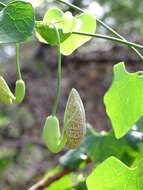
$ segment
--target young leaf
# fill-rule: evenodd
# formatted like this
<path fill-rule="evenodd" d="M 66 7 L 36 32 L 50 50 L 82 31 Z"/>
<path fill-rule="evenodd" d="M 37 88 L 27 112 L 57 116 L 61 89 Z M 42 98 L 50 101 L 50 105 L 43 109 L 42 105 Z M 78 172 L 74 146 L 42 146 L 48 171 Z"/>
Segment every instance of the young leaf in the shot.
<path fill-rule="evenodd" d="M 95 18 L 91 15 L 87 13 L 84 13 L 76 17 L 71 18 L 71 16 L 67 15 L 67 13 L 60 12 L 62 11 L 56 8 L 50 9 L 46 14 L 45 16 L 42 24 L 38 23 L 36 25 L 37 38 L 43 43 L 47 43 L 51 45 L 57 45 L 56 33 L 54 27 L 50 24 L 51 22 L 56 24 L 59 30 L 61 42 L 61 53 L 64 55 L 69 55 L 79 47 L 91 39 L 91 37 L 70 33 L 73 31 L 83 32 L 94 33 L 96 29 L 96 22 Z"/>
<path fill-rule="evenodd" d="M 77 34 L 71 34 L 68 38 L 61 43 L 61 51 L 63 55 L 69 55 L 73 53 L 77 48 L 81 46 L 85 43 L 91 39 L 91 37 L 79 35 Z M 75 27 L 74 31 L 83 32 L 91 33 L 95 33 L 96 27 L 96 22 L 95 18 L 91 15 L 87 13 L 84 13 L 82 14 L 77 17 L 76 17 L 78 21 L 77 24 L 76 29 Z"/>
<path fill-rule="evenodd" d="M 73 17 L 71 12 L 68 12 L 64 13 L 62 20 L 63 18 L 63 26 L 62 24 L 63 28 L 63 32 L 65 33 L 69 33 L 72 32 L 74 28 L 75 28 L 77 23 L 77 19 L 74 17 Z"/>
<path fill-rule="evenodd" d="M 138 72 L 136 73 L 129 73 L 126 71 L 124 63 L 120 63 L 115 65 L 114 68 L 114 78 L 111 86 L 107 92 L 104 97 L 104 102 L 106 109 L 106 111 L 112 123 L 113 128 L 116 136 L 118 138 L 120 138 L 126 134 L 139 119 L 143 114 L 143 79 L 141 75 L 140 76 Z"/>
<path fill-rule="evenodd" d="M 28 3 L 21 1 L 16 1 L 9 3 L 0 13 L 0 43 L 1 43 L 22 42 L 26 40 L 27 38 L 31 36 L 34 28 L 34 11 L 32 5 L 29 3 Z"/>
<path fill-rule="evenodd" d="M 139 184 L 136 172 L 136 168 L 130 168 L 128 167 L 119 160 L 114 157 L 110 157 L 101 164 L 97 166 L 97 168 L 93 170 L 93 171 L 88 177 L 86 182 L 88 187 L 88 190 L 96 190 L 95 186 L 96 188 L 97 186 L 97 190 L 140 190 L 139 185 Z"/>
<path fill-rule="evenodd" d="M 53 8 L 49 9 L 45 15 L 43 20 L 43 24 L 42 25 L 37 23 L 36 28 L 36 36 L 40 42 L 41 41 L 42 43 L 46 43 L 52 45 L 57 45 L 57 41 L 55 28 L 54 28 L 52 24 L 49 23 L 53 23 L 57 26 L 58 26 L 59 31 L 60 35 L 60 39 L 61 43 L 63 41 L 71 35 L 69 34 L 64 34 L 62 28 L 62 24 L 61 22 L 63 18 L 63 14 L 64 14 L 60 9 L 56 8 Z"/>
<path fill-rule="evenodd" d="M 56 8 L 50 8 L 45 15 L 43 21 L 49 23 L 50 24 L 51 23 L 55 23 L 59 28 L 61 26 L 63 14 L 64 14 L 60 9 Z"/>

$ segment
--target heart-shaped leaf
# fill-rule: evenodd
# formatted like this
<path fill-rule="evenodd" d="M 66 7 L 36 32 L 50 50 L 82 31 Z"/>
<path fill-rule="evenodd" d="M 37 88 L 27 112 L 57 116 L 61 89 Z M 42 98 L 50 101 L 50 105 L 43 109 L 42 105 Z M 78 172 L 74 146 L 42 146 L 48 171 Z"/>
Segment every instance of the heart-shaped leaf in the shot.
<path fill-rule="evenodd" d="M 63 32 L 65 33 L 69 33 L 73 31 L 73 30 L 76 26 L 77 22 L 77 19 L 74 17 L 73 17 L 71 12 L 68 12 L 64 13 L 62 20 L 63 18 L 63 25 L 62 23 L 63 28 Z"/>
<path fill-rule="evenodd" d="M 87 36 L 80 35 L 76 34 L 71 34 L 68 38 L 61 43 L 61 51 L 63 55 L 70 55 L 75 50 L 91 39 L 91 37 Z M 74 30 L 74 31 L 81 32 L 91 33 L 95 33 L 96 27 L 96 22 L 95 18 L 91 15 L 87 13 L 84 13 L 82 14 L 77 17 L 76 17 L 78 21 L 78 24 Z"/>
<path fill-rule="evenodd" d="M 82 45 L 91 39 L 91 37 L 71 33 L 72 31 L 81 32 L 85 32 L 94 33 L 96 29 L 96 22 L 95 18 L 91 15 L 87 13 L 84 13 L 76 17 L 72 17 L 72 16 L 66 13 L 65 14 L 60 10 L 56 8 L 55 8 L 48 10 L 48 11 L 45 16 L 42 24 L 37 22 L 36 29 L 38 39 L 42 42 L 47 43 L 51 45 L 57 45 L 57 41 L 55 29 L 50 23 L 55 23 L 59 30 L 61 41 L 61 53 L 64 55 L 69 55 L 75 50 Z"/>
<path fill-rule="evenodd" d="M 49 11 L 45 14 L 42 25 L 41 22 L 37 22 L 36 29 L 36 35 L 39 41 L 41 41 L 43 43 L 47 43 L 51 45 L 57 45 L 57 38 L 55 29 L 51 23 L 55 24 L 55 26 L 57 26 L 59 30 L 60 35 L 60 39 L 61 43 L 63 41 L 71 35 L 69 34 L 64 34 L 62 29 L 62 25 L 61 22 L 63 18 L 63 14 L 64 14 L 60 9 L 56 8 L 52 8 L 48 10 Z"/>
<path fill-rule="evenodd" d="M 124 63 L 119 63 L 114 66 L 114 78 L 111 86 L 107 92 L 104 97 L 104 102 L 106 107 L 106 111 L 112 123 L 113 128 L 116 136 L 118 138 L 120 138 L 126 134 L 139 119 L 143 114 L 143 78 L 141 74 L 143 73 L 139 72 L 133 73 L 128 73 L 125 68 Z"/>
<path fill-rule="evenodd" d="M 1 43 L 22 42 L 26 40 L 27 38 L 31 36 L 34 28 L 35 19 L 34 18 L 34 11 L 32 5 L 29 3 L 28 3 L 21 1 L 16 1 L 9 3 L 0 13 L 0 43 Z"/>
<path fill-rule="evenodd" d="M 119 160 L 114 157 L 110 157 L 101 164 L 97 166 L 97 168 L 93 170 L 93 171 L 88 177 L 86 182 L 88 187 L 88 190 L 130 190 L 140 190 L 139 185 L 138 178 L 136 172 L 136 168 L 130 168 L 128 167 Z"/>

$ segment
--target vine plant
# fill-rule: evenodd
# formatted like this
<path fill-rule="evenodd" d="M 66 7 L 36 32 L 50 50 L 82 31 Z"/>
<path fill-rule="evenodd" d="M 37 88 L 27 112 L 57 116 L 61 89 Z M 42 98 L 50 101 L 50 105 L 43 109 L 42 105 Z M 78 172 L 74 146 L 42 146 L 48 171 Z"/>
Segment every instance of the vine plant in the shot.
<path fill-rule="evenodd" d="M 100 148 L 100 143 L 94 147 L 95 138 L 97 142 L 104 138 L 104 146 L 110 145 L 112 138 L 112 143 L 116 145 L 116 149 L 120 148 L 125 142 L 125 136 L 129 131 L 143 115 L 143 72 L 139 71 L 135 73 L 128 73 L 123 62 L 118 63 L 114 67 L 114 78 L 111 86 L 104 96 L 104 103 L 114 131 L 115 137 L 112 132 L 102 135 L 98 134 L 89 126 L 86 133 L 86 125 L 85 113 L 82 101 L 77 91 L 73 88 L 70 93 L 64 116 L 64 125 L 62 135 L 60 135 L 59 122 L 56 113 L 60 94 L 61 76 L 61 54 L 67 56 L 73 53 L 78 48 L 94 37 L 113 41 L 127 46 L 133 50 L 142 63 L 143 57 L 139 51 L 143 49 L 142 45 L 130 42 L 104 23 L 99 19 L 87 12 L 63 0 L 57 0 L 57 1 L 73 8 L 80 12 L 80 15 L 74 16 L 69 12 L 64 12 L 58 8 L 50 8 L 46 13 L 42 21 L 36 21 L 32 5 L 28 2 L 15 0 L 17 1 L 10 1 L 8 4 L 0 3 L 0 43 L 16 43 L 16 64 L 18 77 L 14 96 L 3 77 L 0 77 L 0 101 L 6 105 L 12 105 L 13 102 L 20 103 L 23 101 L 25 93 L 25 85 L 21 75 L 19 61 L 19 44 L 26 41 L 30 37 L 35 34 L 37 38 L 40 42 L 48 44 L 52 46 L 54 45 L 58 47 L 58 74 L 56 95 L 52 113 L 47 117 L 43 131 L 44 140 L 49 150 L 54 153 L 59 153 L 66 143 L 70 150 L 71 149 L 78 148 L 71 153 L 80 153 L 80 159 L 86 154 L 97 164 L 98 160 L 97 156 Z M 102 152 L 104 160 L 94 169 L 85 180 L 84 188 L 91 190 L 109 190 L 113 189 L 124 190 L 139 190 L 143 189 L 143 161 L 140 153 L 130 166 L 130 167 L 126 165 L 121 158 L 122 152 L 117 154 L 112 150 L 109 154 L 105 155 Z M 113 34 L 114 36 L 108 36 L 95 33 L 96 29 L 96 22 L 98 22 Z M 47 178 L 43 182 L 33 186 L 29 189 L 49 189 Z M 63 157 L 60 162 L 66 165 L 67 160 Z M 72 156 L 70 151 L 68 155 L 69 161 Z M 92 149 L 96 149 L 95 155 L 93 155 Z M 82 139 L 87 132 L 84 140 Z M 61 174 L 67 174 L 67 172 Z"/>

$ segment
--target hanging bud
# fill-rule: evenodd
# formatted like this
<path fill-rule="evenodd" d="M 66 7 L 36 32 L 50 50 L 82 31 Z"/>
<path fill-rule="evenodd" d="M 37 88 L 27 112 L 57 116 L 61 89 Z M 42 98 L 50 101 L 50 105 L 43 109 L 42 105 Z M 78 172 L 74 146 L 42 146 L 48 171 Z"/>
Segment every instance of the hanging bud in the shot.
<path fill-rule="evenodd" d="M 19 80 L 17 81 L 16 82 L 16 86 L 15 93 L 16 99 L 16 103 L 20 104 L 23 100 L 25 95 L 25 84 L 23 80 Z"/>
<path fill-rule="evenodd" d="M 43 133 L 44 140 L 48 148 L 51 152 L 56 153 L 58 149 L 58 145 L 60 144 L 60 135 L 59 122 L 57 117 L 55 116 L 50 116 L 48 117 L 47 117 L 44 128 Z"/>
<path fill-rule="evenodd" d="M 64 117 L 64 129 L 66 133 L 67 143 L 68 148 L 73 149 L 78 147 L 83 139 L 84 136 L 86 132 L 86 125 L 85 112 L 83 104 L 81 99 L 78 93 L 75 89 L 72 89 L 69 96 L 65 112 Z"/>
<path fill-rule="evenodd" d="M 6 82 L 2 76 L 0 76 L 0 101 L 4 104 L 8 106 L 10 106 L 12 104 L 13 100 L 17 99 L 15 97 L 9 88 Z"/>

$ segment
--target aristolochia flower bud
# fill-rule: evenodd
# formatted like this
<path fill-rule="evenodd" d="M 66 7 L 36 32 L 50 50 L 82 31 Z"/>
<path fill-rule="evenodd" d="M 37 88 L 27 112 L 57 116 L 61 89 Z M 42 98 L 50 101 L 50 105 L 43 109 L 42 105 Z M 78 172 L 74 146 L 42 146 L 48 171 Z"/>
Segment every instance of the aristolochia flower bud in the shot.
<path fill-rule="evenodd" d="M 14 99 L 15 101 L 15 97 L 9 88 L 6 82 L 2 76 L 0 76 L 0 101 L 4 104 L 8 106 L 10 106 L 12 103 Z"/>
<path fill-rule="evenodd" d="M 83 104 L 80 97 L 78 93 L 75 89 L 72 89 L 69 96 L 65 112 L 64 117 L 64 128 L 66 132 L 67 144 L 67 146 L 71 149 L 77 148 L 80 144 L 83 139 L 84 136 L 86 131 L 86 123 L 85 112 Z"/>
<path fill-rule="evenodd" d="M 23 80 L 19 80 L 17 81 L 16 82 L 16 86 L 15 93 L 16 99 L 16 103 L 20 104 L 23 100 L 25 95 L 25 84 Z"/>
<path fill-rule="evenodd" d="M 72 89 L 70 93 L 65 112 L 64 117 L 64 127 L 62 132 L 62 136 L 60 133 L 59 122 L 57 117 L 52 115 L 48 117 L 47 117 L 44 128 L 43 132 L 44 140 L 49 150 L 54 153 L 58 153 L 64 146 L 67 142 L 67 146 L 71 149 L 75 148 L 79 146 L 85 134 L 86 130 L 86 124 L 85 113 L 84 109 L 83 104 L 78 93 L 75 89 Z"/>

